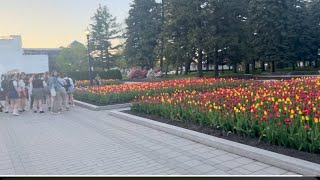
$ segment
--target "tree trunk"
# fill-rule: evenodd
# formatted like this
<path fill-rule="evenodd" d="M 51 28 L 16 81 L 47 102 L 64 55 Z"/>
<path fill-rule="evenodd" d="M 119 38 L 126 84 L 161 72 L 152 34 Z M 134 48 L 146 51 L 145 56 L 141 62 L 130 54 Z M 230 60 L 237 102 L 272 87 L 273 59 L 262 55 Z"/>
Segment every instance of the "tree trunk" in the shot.
<path fill-rule="evenodd" d="M 292 65 L 292 71 L 295 71 L 296 69 L 296 62 L 293 62 Z"/>
<path fill-rule="evenodd" d="M 256 65 L 256 62 L 253 58 L 252 63 L 252 72 L 255 73 L 256 71 L 256 67 L 255 69 Z"/>
<path fill-rule="evenodd" d="M 192 61 L 192 59 L 190 59 L 187 63 L 186 65 L 184 74 L 187 75 L 189 73 Z"/>
<path fill-rule="evenodd" d="M 179 67 L 181 68 L 180 71 L 180 75 L 184 74 L 183 73 L 183 66 Z"/>
<path fill-rule="evenodd" d="M 273 73 L 276 72 L 276 71 L 275 67 L 276 69 L 275 65 L 275 61 L 272 61 L 271 65 L 272 63 L 272 71 Z"/>
<path fill-rule="evenodd" d="M 110 68 L 110 63 L 109 52 L 107 51 L 106 55 L 107 67 L 108 72 L 109 71 L 111 67 Z"/>
<path fill-rule="evenodd" d="M 250 65 L 251 64 L 247 63 L 245 65 L 245 74 L 250 74 Z"/>
<path fill-rule="evenodd" d="M 265 66 L 265 62 L 263 60 L 261 63 L 261 68 L 262 72 L 265 72 L 266 71 Z"/>
<path fill-rule="evenodd" d="M 223 75 L 224 71 L 224 65 L 221 65 L 222 69 L 221 67 L 221 72 Z"/>
<path fill-rule="evenodd" d="M 316 58 L 315 61 L 315 68 L 319 68 L 319 62 Z"/>
<path fill-rule="evenodd" d="M 203 54 L 202 50 L 203 52 L 203 49 L 199 48 L 198 53 L 198 66 L 197 64 L 198 70 L 198 77 L 201 77 L 199 78 L 203 77 L 202 62 Z"/>
<path fill-rule="evenodd" d="M 215 49 L 215 57 L 214 62 L 215 60 L 214 65 L 214 69 L 215 73 L 214 76 L 217 77 L 219 76 L 219 64 L 218 60 L 219 62 L 218 57 L 219 59 L 218 52 L 218 47 L 216 44 Z"/>
<path fill-rule="evenodd" d="M 175 75 L 178 76 L 179 74 L 179 57 L 177 57 L 176 60 L 176 70 Z"/>
<path fill-rule="evenodd" d="M 233 72 L 236 73 L 237 73 L 237 65 L 236 61 L 233 65 Z"/>
<path fill-rule="evenodd" d="M 211 58 L 212 57 L 208 55 L 207 57 L 206 70 L 208 73 L 210 69 L 209 68 Z"/>
<path fill-rule="evenodd" d="M 177 64 L 176 69 L 175 75 L 178 76 L 179 74 L 179 66 Z"/>
<path fill-rule="evenodd" d="M 303 60 L 303 67 L 306 67 L 306 62 L 307 61 Z"/>
<path fill-rule="evenodd" d="M 161 41 L 161 48 L 160 63 L 160 67 L 161 71 L 163 70 L 163 66 L 164 52 L 164 35 L 163 31 L 164 32 L 163 28 L 165 23 L 165 0 L 162 0 L 162 7 L 161 5 L 162 9 L 162 26 Z"/>
<path fill-rule="evenodd" d="M 167 77 L 168 73 L 169 63 L 166 63 L 166 67 L 165 74 Z"/>

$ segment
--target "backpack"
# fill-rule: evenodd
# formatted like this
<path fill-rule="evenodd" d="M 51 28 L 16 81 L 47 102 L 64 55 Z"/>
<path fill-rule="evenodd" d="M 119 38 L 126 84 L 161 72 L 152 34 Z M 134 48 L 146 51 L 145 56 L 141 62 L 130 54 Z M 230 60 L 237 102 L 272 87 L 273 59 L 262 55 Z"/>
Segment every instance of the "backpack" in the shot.
<path fill-rule="evenodd" d="M 4 79 L 1 83 L 1 85 L 2 89 L 6 92 L 8 92 L 9 88 L 9 82 L 11 81 L 5 80 Z"/>
<path fill-rule="evenodd" d="M 66 87 L 66 89 L 70 87 L 71 87 L 71 83 L 69 78 L 68 78 L 64 80 L 66 81 L 65 89 Z"/>
<path fill-rule="evenodd" d="M 10 92 L 11 91 L 15 91 L 15 88 L 13 84 L 14 80 L 10 80 L 9 82 L 8 80 L 8 91 Z"/>

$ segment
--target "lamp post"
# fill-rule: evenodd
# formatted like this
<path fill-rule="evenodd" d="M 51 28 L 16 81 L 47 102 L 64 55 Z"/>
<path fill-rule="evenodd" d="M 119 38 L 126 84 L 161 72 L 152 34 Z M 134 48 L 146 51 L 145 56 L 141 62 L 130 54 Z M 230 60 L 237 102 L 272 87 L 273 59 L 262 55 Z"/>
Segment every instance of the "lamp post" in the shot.
<path fill-rule="evenodd" d="M 89 69 L 89 74 L 90 86 L 93 86 L 92 71 L 91 61 L 90 48 L 90 42 L 89 38 L 91 34 L 89 30 L 88 29 L 85 33 L 87 37 L 87 45 L 88 53 Z"/>

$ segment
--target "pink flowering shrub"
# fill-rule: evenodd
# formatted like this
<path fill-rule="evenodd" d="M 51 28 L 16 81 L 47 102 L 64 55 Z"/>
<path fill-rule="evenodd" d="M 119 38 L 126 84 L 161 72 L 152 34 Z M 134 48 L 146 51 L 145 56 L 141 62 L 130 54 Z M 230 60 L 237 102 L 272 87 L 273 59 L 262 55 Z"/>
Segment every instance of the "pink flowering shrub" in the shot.
<path fill-rule="evenodd" d="M 147 76 L 148 71 L 146 70 L 142 70 L 139 68 L 132 68 L 128 74 L 128 79 L 139 79 L 146 78 Z"/>

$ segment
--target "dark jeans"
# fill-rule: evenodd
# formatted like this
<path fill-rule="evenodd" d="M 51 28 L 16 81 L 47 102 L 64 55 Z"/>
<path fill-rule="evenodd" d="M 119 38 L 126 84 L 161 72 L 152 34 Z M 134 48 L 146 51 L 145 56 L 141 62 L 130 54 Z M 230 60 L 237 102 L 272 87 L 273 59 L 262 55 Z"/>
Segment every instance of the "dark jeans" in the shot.
<path fill-rule="evenodd" d="M 34 96 L 32 95 L 31 94 L 30 105 L 30 109 L 33 109 L 34 100 Z"/>

